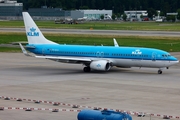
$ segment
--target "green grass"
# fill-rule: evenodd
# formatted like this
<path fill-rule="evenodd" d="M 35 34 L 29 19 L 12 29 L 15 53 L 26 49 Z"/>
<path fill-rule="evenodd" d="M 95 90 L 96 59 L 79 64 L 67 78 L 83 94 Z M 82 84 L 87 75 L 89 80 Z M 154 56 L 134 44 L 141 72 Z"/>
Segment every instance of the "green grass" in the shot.
<path fill-rule="evenodd" d="M 86 45 L 101 45 L 101 44 L 105 46 L 113 46 L 113 42 L 112 38 L 116 38 L 116 39 L 120 46 L 127 46 L 144 47 L 161 49 L 167 51 L 175 52 L 176 51 L 180 51 L 180 38 L 174 37 L 157 37 L 131 36 L 113 36 L 93 35 L 77 35 L 59 34 L 45 34 L 46 38 L 47 38 L 55 42 L 62 44 L 69 44 L 73 45 L 77 44 Z M 0 44 L 10 44 L 8 43 L 23 41 L 27 41 L 26 35 L 22 33 L 0 33 Z M 2 52 L 7 51 L 17 51 L 20 49 L 16 48 L 12 48 L 0 47 L 0 51 Z"/>
<path fill-rule="evenodd" d="M 36 21 L 37 25 L 41 28 L 48 28 L 65 29 L 90 29 L 90 28 L 94 29 L 111 30 L 150 30 L 167 31 L 180 31 L 180 23 L 165 23 L 147 22 L 99 22 L 101 21 L 95 22 L 86 22 L 82 24 L 55 24 L 54 21 Z M 0 21 L 0 26 L 1 28 L 6 27 L 24 27 L 24 25 L 23 21 Z"/>
<path fill-rule="evenodd" d="M 19 48 L 7 47 L 0 47 L 0 52 L 21 52 L 21 49 Z"/>
<path fill-rule="evenodd" d="M 22 41 L 27 41 L 27 38 L 25 34 L 21 33 L 0 33 L 0 44 L 8 44 L 13 42 Z"/>

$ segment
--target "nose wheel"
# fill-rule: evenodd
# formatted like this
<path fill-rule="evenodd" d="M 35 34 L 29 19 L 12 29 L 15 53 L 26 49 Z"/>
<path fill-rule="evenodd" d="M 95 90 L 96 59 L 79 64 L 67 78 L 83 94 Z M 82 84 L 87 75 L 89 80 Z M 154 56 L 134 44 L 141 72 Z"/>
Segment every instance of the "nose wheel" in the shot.
<path fill-rule="evenodd" d="M 158 74 L 162 74 L 162 70 L 158 70 Z"/>

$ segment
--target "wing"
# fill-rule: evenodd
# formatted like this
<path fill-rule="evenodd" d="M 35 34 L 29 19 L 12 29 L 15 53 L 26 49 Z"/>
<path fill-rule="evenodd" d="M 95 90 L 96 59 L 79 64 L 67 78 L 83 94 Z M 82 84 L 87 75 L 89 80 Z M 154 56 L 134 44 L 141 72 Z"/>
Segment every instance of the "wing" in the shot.
<path fill-rule="evenodd" d="M 88 58 L 82 57 L 81 58 L 77 57 L 62 56 L 34 56 L 37 58 L 41 58 L 48 59 L 59 62 L 72 63 L 90 63 L 92 60 Z"/>

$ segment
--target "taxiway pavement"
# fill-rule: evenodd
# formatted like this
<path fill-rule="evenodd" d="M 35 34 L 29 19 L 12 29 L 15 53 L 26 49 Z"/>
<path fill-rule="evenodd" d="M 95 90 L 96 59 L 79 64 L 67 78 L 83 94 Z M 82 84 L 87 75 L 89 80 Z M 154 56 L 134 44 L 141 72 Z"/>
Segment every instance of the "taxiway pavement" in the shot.
<path fill-rule="evenodd" d="M 161 36 L 165 37 L 163 36 L 170 37 L 180 37 L 180 32 L 164 31 L 144 31 L 128 30 L 95 30 L 79 29 L 55 29 L 41 28 L 40 30 L 44 33 L 55 33 L 72 34 L 84 34 L 101 35 L 119 35 L 123 36 L 121 35 L 130 36 Z M 25 32 L 25 29 L 23 28 L 0 28 L 0 32 Z"/>
<path fill-rule="evenodd" d="M 180 63 L 167 70 L 164 70 L 162 75 L 157 74 L 158 69 L 142 68 L 130 68 L 132 69 L 113 68 L 107 72 L 97 72 L 85 73 L 82 71 L 83 67 L 82 65 L 66 64 L 43 59 L 39 59 L 25 56 L 21 53 L 0 53 L 0 96 L 7 96 L 11 97 L 32 99 L 39 100 L 43 100 L 60 102 L 88 106 L 116 109 L 150 113 L 176 116 L 180 116 L 180 73 Z M 27 112 L 23 110 L 5 110 L 0 112 L 0 120 L 24 120 L 41 119 L 46 120 L 50 119 L 57 120 L 77 120 L 77 112 L 60 112 L 54 113 L 50 111 L 35 111 Z M 73 109 L 71 107 L 65 106 L 53 106 L 45 104 L 36 104 L 29 102 L 25 102 L 7 101 L 0 98 L 0 107 L 20 107 L 53 108 Z M 178 58 L 180 58 L 180 53 L 171 53 Z M 141 118 L 134 117 L 134 120 L 140 120 Z M 143 120 L 149 119 L 151 118 L 143 118 Z"/>

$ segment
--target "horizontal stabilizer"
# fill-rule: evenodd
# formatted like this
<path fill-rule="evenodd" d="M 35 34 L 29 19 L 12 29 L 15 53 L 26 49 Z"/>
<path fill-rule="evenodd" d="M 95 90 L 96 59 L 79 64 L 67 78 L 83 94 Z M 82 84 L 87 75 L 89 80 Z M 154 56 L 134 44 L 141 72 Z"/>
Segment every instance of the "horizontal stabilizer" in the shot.
<path fill-rule="evenodd" d="M 32 56 L 30 55 L 29 55 L 25 49 L 22 45 L 23 44 L 19 43 L 21 49 L 24 55 L 29 56 Z"/>

